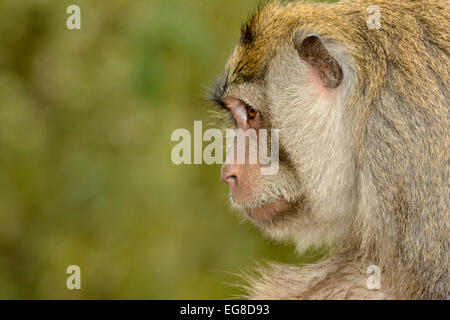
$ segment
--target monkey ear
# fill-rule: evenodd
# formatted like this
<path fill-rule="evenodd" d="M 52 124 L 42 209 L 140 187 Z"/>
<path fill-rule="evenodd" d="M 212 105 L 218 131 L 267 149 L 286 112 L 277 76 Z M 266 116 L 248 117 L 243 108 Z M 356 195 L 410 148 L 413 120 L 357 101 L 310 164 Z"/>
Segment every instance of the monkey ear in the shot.
<path fill-rule="evenodd" d="M 343 77 L 343 72 L 341 67 L 337 61 L 332 57 L 318 36 L 314 35 L 310 35 L 306 37 L 300 37 L 298 36 L 294 38 L 294 45 L 300 57 L 315 69 L 326 88 L 336 88 L 341 84 Z"/>

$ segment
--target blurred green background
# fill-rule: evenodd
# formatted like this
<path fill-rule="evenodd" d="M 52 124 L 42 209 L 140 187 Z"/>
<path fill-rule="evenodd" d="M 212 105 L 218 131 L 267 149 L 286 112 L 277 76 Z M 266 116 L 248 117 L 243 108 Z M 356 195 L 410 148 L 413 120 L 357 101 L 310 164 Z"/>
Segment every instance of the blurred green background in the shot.
<path fill-rule="evenodd" d="M 240 25 L 257 5 L 258 0 L 204 0 L 130 1 L 0 0 L 0 222 L 0 298 L 85 299 L 227 299 L 241 292 L 229 283 L 239 284 L 243 281 L 232 274 L 254 267 L 256 262 L 271 260 L 286 262 L 306 261 L 312 257 L 296 258 L 293 247 L 272 243 L 247 223 L 242 223 L 227 205 L 228 189 L 220 180 L 220 167 L 203 165 L 177 166 L 171 163 L 170 152 L 175 143 L 170 141 L 171 132 L 177 128 L 192 129 L 194 119 L 209 123 L 208 103 L 204 101 L 205 88 L 214 82 L 239 36 Z M 81 266 L 82 290 L 66 289 L 66 267 L 72 264 Z M 81 30 L 68 30 L 66 9 L 71 3 L 81 6 Z"/>

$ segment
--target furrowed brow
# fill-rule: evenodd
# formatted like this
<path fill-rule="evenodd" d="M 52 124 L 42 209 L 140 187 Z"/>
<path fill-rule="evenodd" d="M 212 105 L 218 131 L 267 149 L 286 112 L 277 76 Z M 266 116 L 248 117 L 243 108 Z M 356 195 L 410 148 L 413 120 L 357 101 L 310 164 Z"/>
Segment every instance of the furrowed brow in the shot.
<path fill-rule="evenodd" d="M 221 108 L 228 109 L 224 100 L 225 93 L 227 89 L 228 85 L 228 74 L 227 72 L 226 76 L 218 80 L 216 84 L 214 89 L 210 91 L 210 96 L 209 100 Z"/>
<path fill-rule="evenodd" d="M 226 105 L 226 104 L 221 96 L 217 96 L 213 94 L 210 99 L 210 101 L 214 103 L 217 106 L 223 109 L 228 109 Z"/>

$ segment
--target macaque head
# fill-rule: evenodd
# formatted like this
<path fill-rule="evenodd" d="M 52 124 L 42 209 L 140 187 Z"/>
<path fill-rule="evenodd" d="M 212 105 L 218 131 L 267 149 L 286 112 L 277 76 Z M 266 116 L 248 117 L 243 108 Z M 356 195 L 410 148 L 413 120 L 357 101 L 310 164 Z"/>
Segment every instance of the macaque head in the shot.
<path fill-rule="evenodd" d="M 300 25 L 298 17 L 292 17 L 282 8 L 275 5 L 268 5 L 252 16 L 242 30 L 240 42 L 234 50 L 226 66 L 224 74 L 218 82 L 212 98 L 222 109 L 228 125 L 246 132 L 254 131 L 253 139 L 259 142 L 267 138 L 268 155 L 273 144 L 273 129 L 279 130 L 277 171 L 272 174 L 262 174 L 269 164 L 260 162 L 259 153 L 266 150 L 251 148 L 251 134 L 245 140 L 245 163 L 239 162 L 236 155 L 243 151 L 234 145 L 235 152 L 222 168 L 222 180 L 229 186 L 231 203 L 265 233 L 274 238 L 294 240 L 299 250 L 315 245 L 330 244 L 340 240 L 349 229 L 349 219 L 353 218 L 356 177 L 351 125 L 346 114 L 355 80 L 355 74 L 351 57 L 339 37 L 312 25 Z M 256 153 L 257 162 L 249 163 L 249 158 Z M 267 129 L 268 135 L 262 136 L 259 129 Z"/>

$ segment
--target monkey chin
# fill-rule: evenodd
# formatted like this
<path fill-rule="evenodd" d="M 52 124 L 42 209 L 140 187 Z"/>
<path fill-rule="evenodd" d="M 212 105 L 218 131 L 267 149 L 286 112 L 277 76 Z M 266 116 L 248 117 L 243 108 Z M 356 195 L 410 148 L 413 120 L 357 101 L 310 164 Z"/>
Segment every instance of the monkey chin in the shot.
<path fill-rule="evenodd" d="M 272 221 L 277 218 L 277 216 L 281 215 L 289 210 L 290 206 L 286 201 L 280 200 L 275 201 L 271 202 L 258 207 L 248 208 L 244 207 L 244 211 L 247 213 L 248 217 L 252 220 L 265 221 L 270 220 Z"/>
<path fill-rule="evenodd" d="M 233 197 L 230 197 L 230 200 L 232 207 L 242 214 L 243 217 L 249 220 L 257 227 L 263 230 L 270 226 L 273 227 L 281 223 L 287 218 L 291 216 L 295 205 L 284 199 L 276 199 L 271 201 L 265 202 L 262 204 L 258 203 L 242 204 L 238 203 Z"/>

